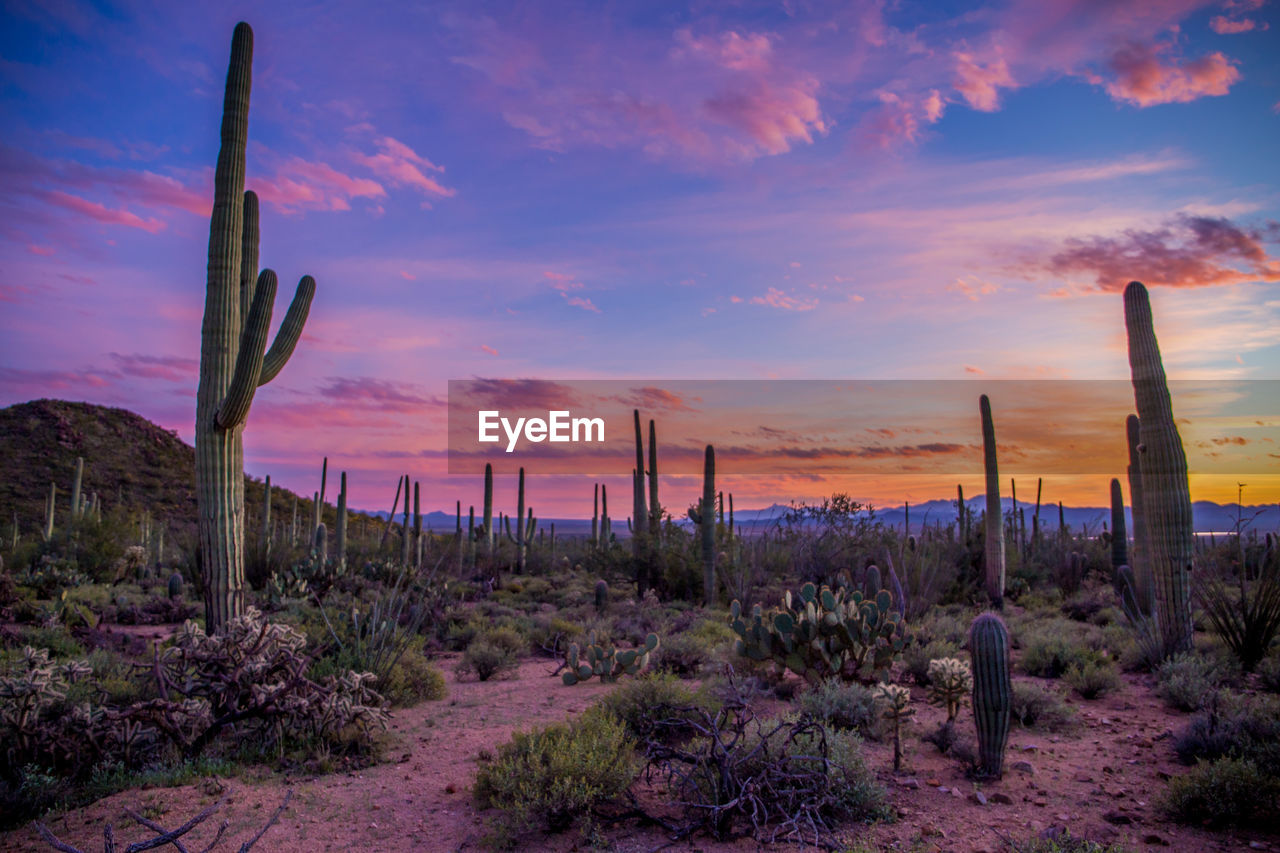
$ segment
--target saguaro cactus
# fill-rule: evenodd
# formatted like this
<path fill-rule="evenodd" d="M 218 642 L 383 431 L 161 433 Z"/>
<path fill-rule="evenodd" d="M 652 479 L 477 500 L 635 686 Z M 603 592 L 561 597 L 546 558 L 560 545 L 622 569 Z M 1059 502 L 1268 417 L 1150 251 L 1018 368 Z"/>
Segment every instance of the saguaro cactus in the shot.
<path fill-rule="evenodd" d="M 1175 422 L 1146 289 L 1140 282 L 1130 282 L 1124 292 L 1124 309 L 1132 380 L 1140 429 L 1138 446 L 1142 484 L 1146 545 L 1144 557 L 1153 586 L 1153 612 L 1160 635 L 1161 651 L 1167 657 L 1192 648 L 1192 622 L 1190 604 L 1190 575 L 1194 544 L 1186 457 Z"/>
<path fill-rule="evenodd" d="M 345 470 L 340 476 L 340 490 L 337 505 L 336 533 L 337 563 L 339 573 L 345 572 L 346 562 L 347 532 L 348 521 L 347 502 L 347 478 Z"/>
<path fill-rule="evenodd" d="M 1123 565 L 1128 565 L 1128 536 L 1122 490 L 1119 479 L 1113 478 L 1110 483 L 1111 503 L 1112 566 L 1114 571 Z"/>
<path fill-rule="evenodd" d="M 486 556 L 492 560 L 495 542 L 495 530 L 493 524 L 493 472 L 491 463 L 486 463 L 484 477 L 483 512 L 483 526 L 482 531 L 486 541 Z"/>
<path fill-rule="evenodd" d="M 704 602 L 708 607 L 714 603 L 716 592 L 715 566 L 716 524 L 715 458 L 713 445 L 708 444 L 705 451 L 703 495 L 696 509 L 691 510 L 690 517 L 699 527 L 704 576 Z"/>
<path fill-rule="evenodd" d="M 997 778 L 1002 775 L 1003 759 L 1009 735 L 1011 712 L 1011 686 L 1009 670 L 1009 634 L 1003 622 L 995 613 L 982 613 L 971 624 L 969 638 L 973 683 L 972 704 L 978 740 L 979 754 L 978 770 L 984 776 Z"/>
<path fill-rule="evenodd" d="M 506 522 L 506 533 L 509 540 L 515 545 L 516 553 L 516 572 L 521 575 L 526 568 L 527 550 L 536 527 L 536 521 L 531 506 L 526 513 L 525 502 L 525 475 L 524 468 L 520 467 L 518 478 L 518 496 L 516 524 L 516 533 L 512 535 L 509 518 Z"/>
<path fill-rule="evenodd" d="M 994 428 L 989 398 L 984 394 L 980 398 L 986 486 L 986 507 L 985 530 L 986 580 L 987 592 L 993 607 L 1002 608 L 1005 583 L 1005 563 L 1004 530 L 999 489 L 999 479 Z"/>
<path fill-rule="evenodd" d="M 1151 615 L 1151 577 L 1148 563 L 1144 505 L 1139 449 L 1141 443 L 1139 418 L 1131 413 L 1126 420 L 1126 434 L 1129 462 L 1127 472 L 1130 491 L 1132 522 L 1133 548 L 1129 555 L 1129 563 L 1132 573 L 1134 602 L 1140 614 Z"/>
<path fill-rule="evenodd" d="M 198 531 L 205 588 L 207 628 L 212 634 L 244 611 L 244 493 L 242 432 L 257 387 L 273 379 L 291 356 L 305 322 L 315 290 L 314 279 L 304 275 L 270 351 L 265 348 L 277 285 L 276 274 L 267 268 L 258 274 L 258 219 L 256 195 L 244 192 L 253 38 L 250 27 L 242 22 L 235 27 L 225 90 L 220 149 L 215 172 L 195 430 Z"/>

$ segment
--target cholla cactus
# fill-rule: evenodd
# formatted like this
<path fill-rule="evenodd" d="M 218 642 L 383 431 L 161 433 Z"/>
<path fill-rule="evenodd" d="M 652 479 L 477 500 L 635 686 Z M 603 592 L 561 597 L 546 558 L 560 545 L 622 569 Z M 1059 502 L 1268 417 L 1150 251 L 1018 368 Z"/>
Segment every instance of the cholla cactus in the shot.
<path fill-rule="evenodd" d="M 948 722 L 954 721 L 972 688 L 972 672 L 969 662 L 956 658 L 931 659 L 928 668 L 928 675 L 930 682 L 928 697 L 930 701 L 943 705 L 946 709 Z"/>
<path fill-rule="evenodd" d="M 73 661 L 63 664 L 52 664 L 48 649 L 28 647 L 23 648 L 22 658 L 10 676 L 0 677 L 0 742 L 3 746 L 6 761 L 10 767 L 19 767 L 43 751 L 58 748 L 68 742 L 60 734 L 62 726 L 68 723 L 63 707 L 69 686 L 92 673 L 90 668 L 84 661 Z M 90 714 L 87 708 L 82 713 Z"/>
<path fill-rule="evenodd" d="M 901 770 L 901 728 L 914 714 L 914 710 L 910 706 L 910 693 L 908 689 L 899 685 L 889 684 L 877 684 L 873 691 L 873 695 L 883 717 L 892 724 L 894 743 L 894 771 Z"/>

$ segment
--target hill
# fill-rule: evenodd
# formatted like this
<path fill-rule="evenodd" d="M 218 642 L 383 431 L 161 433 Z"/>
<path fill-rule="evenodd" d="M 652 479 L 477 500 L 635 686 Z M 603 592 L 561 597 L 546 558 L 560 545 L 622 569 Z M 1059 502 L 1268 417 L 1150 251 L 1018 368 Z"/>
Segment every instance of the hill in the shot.
<path fill-rule="evenodd" d="M 175 535 L 194 535 L 196 517 L 195 451 L 173 433 L 128 410 L 75 402 L 41 399 L 0 409 L 0 511 L 6 537 L 15 512 L 22 535 L 32 534 L 43 522 L 51 481 L 57 485 L 56 519 L 60 525 L 69 511 L 76 457 L 84 457 L 82 493 L 86 501 L 96 492 L 104 512 L 119 508 L 140 514 L 146 511 Z M 246 519 L 260 517 L 262 493 L 261 482 L 246 476 Z M 292 510 L 293 493 L 274 488 L 272 505 L 279 520 Z M 302 517 L 309 517 L 311 500 L 300 502 L 306 513 Z"/>

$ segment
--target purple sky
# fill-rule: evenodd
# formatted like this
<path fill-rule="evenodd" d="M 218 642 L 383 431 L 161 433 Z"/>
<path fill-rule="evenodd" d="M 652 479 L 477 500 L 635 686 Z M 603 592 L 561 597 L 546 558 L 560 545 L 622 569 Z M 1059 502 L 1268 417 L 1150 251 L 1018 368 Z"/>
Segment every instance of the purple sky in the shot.
<path fill-rule="evenodd" d="M 1120 288 L 1133 277 L 1150 285 L 1159 338 L 1171 377 L 1280 378 L 1280 15 L 1266 2 L 780 3 L 492 4 L 99 4 L 7 2 L 0 14 L 0 94 L 6 131 L 0 152 L 0 404 L 50 396 L 127 407 L 191 438 L 213 163 L 231 29 L 242 18 L 256 30 L 248 186 L 262 197 L 262 263 L 281 274 L 278 319 L 299 275 L 315 275 L 318 291 L 303 340 L 281 376 L 257 395 L 246 433 L 247 470 L 303 492 L 317 488 L 320 456 L 350 472 L 355 506 L 388 505 L 399 472 L 423 479 L 433 509 L 477 501 L 478 484 L 444 476 L 446 381 L 451 378 L 1127 378 Z M 881 503 L 939 496 L 898 486 L 817 481 L 740 484 L 746 505 L 846 490 Z M 539 494 L 540 515 L 589 513 L 590 482 L 554 481 Z M 1235 499 L 1235 480 L 1193 483 L 1199 498 Z M 1280 478 L 1262 470 L 1245 499 L 1280 495 Z M 1062 496 L 1103 504 L 1105 481 Z M 673 508 L 692 501 L 695 483 L 674 480 Z M 621 459 L 615 489 L 626 495 L 631 461 Z M 1243 427 L 1228 437 L 1262 441 Z"/>

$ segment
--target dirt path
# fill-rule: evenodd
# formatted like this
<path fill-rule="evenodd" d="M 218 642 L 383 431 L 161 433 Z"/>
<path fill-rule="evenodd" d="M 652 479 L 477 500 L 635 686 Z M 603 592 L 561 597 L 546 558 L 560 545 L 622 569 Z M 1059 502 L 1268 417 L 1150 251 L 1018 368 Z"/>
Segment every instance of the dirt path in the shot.
<path fill-rule="evenodd" d="M 960 851 L 1003 851 L 1002 835 L 1020 840 L 1055 826 L 1066 826 L 1078 837 L 1118 841 L 1135 850 L 1280 850 L 1280 835 L 1214 833 L 1172 825 L 1159 818 L 1152 803 L 1169 774 L 1181 773 L 1167 735 L 1186 718 L 1166 711 L 1138 677 L 1127 676 L 1123 691 L 1093 703 L 1073 698 L 1082 725 L 1063 735 L 1042 735 L 1014 728 L 1008 755 L 1009 770 L 1002 781 L 977 786 L 965 779 L 957 764 L 917 738 L 942 720 L 942 711 L 924 705 L 923 691 L 913 690 L 918 716 L 906 738 L 905 772 L 892 774 L 890 745 L 868 744 L 868 760 L 887 786 L 899 820 L 879 826 L 850 828 L 847 836 L 881 850 Z M 450 698 L 395 713 L 387 762 L 358 772 L 287 780 L 295 789 L 295 801 L 257 849 L 267 851 L 448 851 L 481 849 L 486 821 L 473 805 L 470 791 L 477 753 L 507 741 L 513 731 L 579 714 L 612 687 L 594 682 L 567 688 L 548 675 L 553 665 L 546 660 L 527 660 L 514 678 L 491 682 L 456 681 L 452 657 L 440 661 L 449 682 Z M 141 838 L 121 812 L 124 807 L 139 808 L 168 827 L 179 824 L 217 798 L 207 783 L 168 789 L 133 790 L 108 797 L 73 815 L 51 817 L 50 826 L 61 838 L 86 850 L 100 850 L 102 824 L 112 820 L 128 842 Z M 261 783 L 227 780 L 234 793 L 223 813 L 234 848 L 258 828 L 283 797 L 286 782 L 276 778 Z M 613 849 L 623 852 L 652 850 L 665 840 L 659 831 L 629 824 L 612 831 Z M 0 849 L 19 851 L 44 850 L 30 827 L 0 836 Z M 565 851 L 580 841 L 573 830 L 560 836 L 527 839 L 522 849 Z M 748 839 L 725 845 L 697 839 L 670 849 L 716 851 L 758 849 Z M 194 850 L 213 838 L 216 820 L 189 836 Z M 972 725 L 967 711 L 959 725 Z"/>

